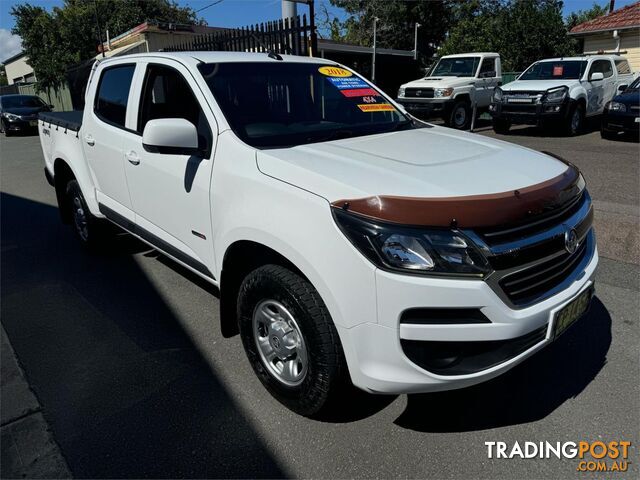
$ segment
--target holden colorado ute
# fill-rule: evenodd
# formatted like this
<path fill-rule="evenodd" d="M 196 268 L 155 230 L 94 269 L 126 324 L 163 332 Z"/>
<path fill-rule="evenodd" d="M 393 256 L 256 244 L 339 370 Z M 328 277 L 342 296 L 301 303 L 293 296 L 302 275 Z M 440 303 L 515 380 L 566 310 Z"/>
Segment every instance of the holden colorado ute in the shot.
<path fill-rule="evenodd" d="M 220 289 L 221 326 L 225 337 L 239 331 L 249 362 L 266 388 L 285 405 L 302 415 L 317 415 L 333 398 L 342 398 L 353 384 L 367 392 L 392 394 L 461 388 L 498 376 L 555 340 L 587 311 L 594 289 L 594 272 L 598 259 L 592 223 L 593 210 L 584 179 L 576 167 L 556 157 L 476 135 L 428 125 L 411 117 L 392 99 L 350 69 L 325 59 L 255 53 L 182 52 L 133 55 L 99 61 L 93 68 L 86 91 L 84 112 L 41 113 L 39 127 L 47 178 L 56 193 L 62 220 L 71 224 L 81 244 L 94 249 L 104 243 L 106 220 L 131 233 Z"/>
<path fill-rule="evenodd" d="M 436 116 L 443 117 L 447 126 L 458 129 L 469 129 L 474 103 L 478 110 L 483 111 L 489 107 L 494 89 L 502 84 L 501 60 L 499 53 L 466 53 L 443 56 L 425 78 L 415 80 L 401 86 L 398 91 L 397 100 L 409 112 L 422 118 Z"/>
<path fill-rule="evenodd" d="M 602 114 L 607 103 L 631 84 L 634 77 L 627 59 L 618 55 L 593 55 L 595 56 L 570 57 L 540 60 L 529 67 L 514 81 L 495 89 L 489 111 L 493 119 L 493 127 L 496 133 L 507 133 L 512 124 L 557 125 L 568 135 L 575 135 L 581 132 L 585 118 Z"/>

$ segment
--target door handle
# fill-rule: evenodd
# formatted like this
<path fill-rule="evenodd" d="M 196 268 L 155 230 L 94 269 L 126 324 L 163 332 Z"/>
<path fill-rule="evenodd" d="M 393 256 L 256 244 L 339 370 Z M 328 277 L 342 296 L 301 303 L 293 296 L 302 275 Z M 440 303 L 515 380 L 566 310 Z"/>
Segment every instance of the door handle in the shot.
<path fill-rule="evenodd" d="M 91 136 L 93 135 L 87 134 L 85 137 L 85 139 L 86 143 L 90 146 L 94 146 L 95 144 L 95 139 Z"/>
<path fill-rule="evenodd" d="M 138 155 L 137 155 L 135 151 L 130 151 L 126 153 L 126 157 L 129 162 L 133 165 L 137 165 L 140 163 L 140 159 Z"/>

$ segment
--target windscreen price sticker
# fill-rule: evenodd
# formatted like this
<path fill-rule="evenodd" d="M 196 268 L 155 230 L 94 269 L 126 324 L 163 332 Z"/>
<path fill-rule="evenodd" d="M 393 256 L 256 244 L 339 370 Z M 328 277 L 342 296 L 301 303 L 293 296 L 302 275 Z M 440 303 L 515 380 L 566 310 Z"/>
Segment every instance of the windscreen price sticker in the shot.
<path fill-rule="evenodd" d="M 319 73 L 329 77 L 350 77 L 354 75 L 349 71 L 340 67 L 325 66 L 318 69 Z"/>
<path fill-rule="evenodd" d="M 389 111 L 395 111 L 395 108 L 391 104 L 387 103 L 382 103 L 378 104 L 377 103 L 373 104 L 358 104 L 358 108 L 363 112 L 368 112 Z"/>

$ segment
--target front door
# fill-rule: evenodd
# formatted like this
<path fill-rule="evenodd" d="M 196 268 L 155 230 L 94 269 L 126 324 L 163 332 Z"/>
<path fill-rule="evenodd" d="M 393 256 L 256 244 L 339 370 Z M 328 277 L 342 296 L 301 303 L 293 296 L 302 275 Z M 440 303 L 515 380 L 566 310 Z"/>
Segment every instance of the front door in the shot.
<path fill-rule="evenodd" d="M 186 265 L 208 277 L 212 277 L 214 263 L 211 218 L 210 189 L 217 125 L 209 110 L 201 107 L 206 104 L 201 91 L 188 70 L 176 61 L 158 59 L 157 63 L 148 63 L 139 88 L 140 94 L 136 118 L 130 120 L 136 124 L 131 126 L 136 133 L 128 136 L 124 145 L 125 169 L 132 203 L 136 216 L 136 230 L 138 234 Z M 201 154 L 193 155 L 148 152 L 142 145 L 142 136 L 146 123 L 150 120 L 164 118 L 183 118 L 197 126 Z"/>

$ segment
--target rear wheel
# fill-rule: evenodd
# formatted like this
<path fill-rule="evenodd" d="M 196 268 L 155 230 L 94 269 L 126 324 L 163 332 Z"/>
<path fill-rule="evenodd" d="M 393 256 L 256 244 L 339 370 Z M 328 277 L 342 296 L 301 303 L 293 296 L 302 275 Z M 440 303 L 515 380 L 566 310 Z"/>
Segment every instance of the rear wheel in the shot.
<path fill-rule="evenodd" d="M 302 415 L 311 416 L 318 414 L 349 385 L 345 360 L 338 334 L 328 311 L 315 288 L 305 279 L 290 270 L 278 265 L 265 265 L 251 272 L 243 281 L 238 297 L 237 311 L 241 336 L 246 353 L 251 365 L 261 382 L 274 397 L 290 409 Z"/>
<path fill-rule="evenodd" d="M 449 127 L 457 129 L 462 130 L 468 129 L 471 121 L 471 111 L 470 104 L 466 101 L 462 100 L 455 103 L 446 119 L 446 123 Z"/>
<path fill-rule="evenodd" d="M 494 132 L 500 134 L 507 134 L 509 131 L 511 127 L 511 123 L 507 120 L 503 119 L 495 119 L 494 117 L 492 124 Z"/>
<path fill-rule="evenodd" d="M 65 199 L 65 208 L 68 208 L 74 231 L 76 236 L 82 245 L 89 249 L 96 249 L 102 245 L 106 228 L 105 222 L 92 215 L 87 205 L 82 192 L 76 180 L 72 180 L 67 183 Z"/>

